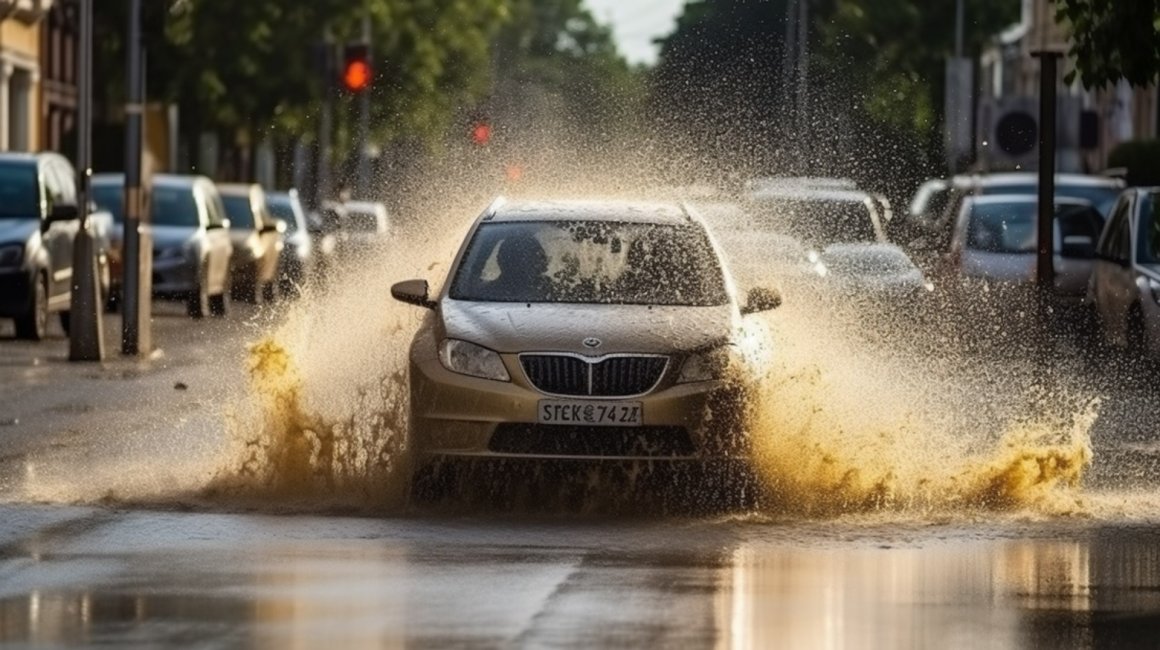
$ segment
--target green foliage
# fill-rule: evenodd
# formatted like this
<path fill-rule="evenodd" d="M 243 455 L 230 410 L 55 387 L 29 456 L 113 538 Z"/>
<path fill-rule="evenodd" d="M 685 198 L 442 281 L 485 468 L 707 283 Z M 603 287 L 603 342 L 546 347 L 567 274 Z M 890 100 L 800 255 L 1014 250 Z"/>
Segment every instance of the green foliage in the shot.
<path fill-rule="evenodd" d="M 1069 53 L 1074 59 L 1078 76 L 1086 88 L 1103 87 L 1123 79 L 1135 86 L 1145 86 L 1155 81 L 1160 70 L 1160 0 L 1054 0 L 1056 4 L 1056 20 L 1067 25 L 1072 33 L 1072 45 Z"/>
<path fill-rule="evenodd" d="M 1148 140 L 1134 140 L 1121 143 L 1110 152 L 1107 165 L 1112 168 L 1127 168 L 1127 181 L 1130 185 L 1141 186 L 1149 186 L 1160 185 L 1160 140 L 1152 139 Z"/>

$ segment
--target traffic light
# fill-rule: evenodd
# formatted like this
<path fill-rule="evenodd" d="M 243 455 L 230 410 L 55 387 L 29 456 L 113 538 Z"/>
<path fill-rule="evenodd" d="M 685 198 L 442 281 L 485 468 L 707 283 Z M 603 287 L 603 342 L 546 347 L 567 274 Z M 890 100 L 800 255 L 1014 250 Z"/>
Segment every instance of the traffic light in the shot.
<path fill-rule="evenodd" d="M 473 143 L 478 146 L 485 146 L 490 142 L 491 136 L 491 127 L 489 123 L 483 120 L 474 122 L 471 132 L 471 138 Z"/>
<path fill-rule="evenodd" d="M 366 44 L 351 44 L 344 47 L 343 66 L 341 70 L 341 78 L 342 86 L 348 93 L 361 93 L 370 87 L 372 79 L 372 70 L 370 60 L 370 47 Z"/>

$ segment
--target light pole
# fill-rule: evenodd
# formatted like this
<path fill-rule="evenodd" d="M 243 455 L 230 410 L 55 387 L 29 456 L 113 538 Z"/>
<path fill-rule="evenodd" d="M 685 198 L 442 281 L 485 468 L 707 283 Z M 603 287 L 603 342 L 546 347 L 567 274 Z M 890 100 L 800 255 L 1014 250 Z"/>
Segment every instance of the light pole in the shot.
<path fill-rule="evenodd" d="M 79 0 L 77 65 L 78 79 L 77 142 L 77 165 L 79 189 L 77 203 L 80 224 L 73 248 L 73 280 L 71 286 L 69 357 L 70 361 L 102 361 L 104 356 L 103 325 L 101 317 L 102 308 L 93 238 L 89 228 L 89 213 L 91 169 L 92 27 L 92 0 Z"/>
<path fill-rule="evenodd" d="M 149 235 L 142 236 L 143 195 L 141 182 L 142 156 L 143 78 L 141 24 L 141 0 L 130 0 L 126 46 L 127 56 L 127 99 L 124 109 L 126 117 L 125 134 L 125 212 L 123 242 L 124 254 L 122 345 L 122 355 L 148 355 L 152 350 L 150 321 L 151 313 L 151 280 L 152 254 Z"/>

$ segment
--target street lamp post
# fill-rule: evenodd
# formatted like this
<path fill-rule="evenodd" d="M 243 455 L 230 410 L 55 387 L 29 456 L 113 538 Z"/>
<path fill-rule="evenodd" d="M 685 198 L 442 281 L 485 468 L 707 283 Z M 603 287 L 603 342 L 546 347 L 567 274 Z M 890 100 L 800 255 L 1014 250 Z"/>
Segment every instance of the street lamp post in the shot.
<path fill-rule="evenodd" d="M 143 202 L 141 178 L 142 164 L 142 119 L 144 110 L 141 23 L 141 0 L 130 0 L 127 46 L 127 100 L 125 106 L 126 123 L 125 138 L 125 212 L 123 241 L 124 253 L 122 352 L 126 355 L 143 355 L 152 352 L 150 320 L 151 314 L 151 251 L 148 237 L 143 238 L 141 234 Z"/>

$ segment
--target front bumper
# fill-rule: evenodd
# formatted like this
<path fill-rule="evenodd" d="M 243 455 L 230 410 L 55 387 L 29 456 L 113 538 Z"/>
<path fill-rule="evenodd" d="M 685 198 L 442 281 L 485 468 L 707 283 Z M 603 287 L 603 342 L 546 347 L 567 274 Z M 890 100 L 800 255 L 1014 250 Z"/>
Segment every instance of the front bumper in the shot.
<path fill-rule="evenodd" d="M 729 382 L 713 381 L 673 385 L 666 376 L 658 389 L 643 396 L 623 400 L 642 403 L 642 427 L 576 426 L 538 423 L 539 400 L 558 398 L 540 393 L 529 384 L 513 354 L 503 358 L 512 379 L 509 383 L 465 376 L 446 370 L 435 356 L 412 360 L 410 367 L 411 405 L 409 448 L 420 456 L 449 456 L 592 460 L 701 460 L 745 457 L 747 448 L 741 426 L 746 408 L 745 390 Z M 600 401 L 618 401 L 603 396 Z"/>

